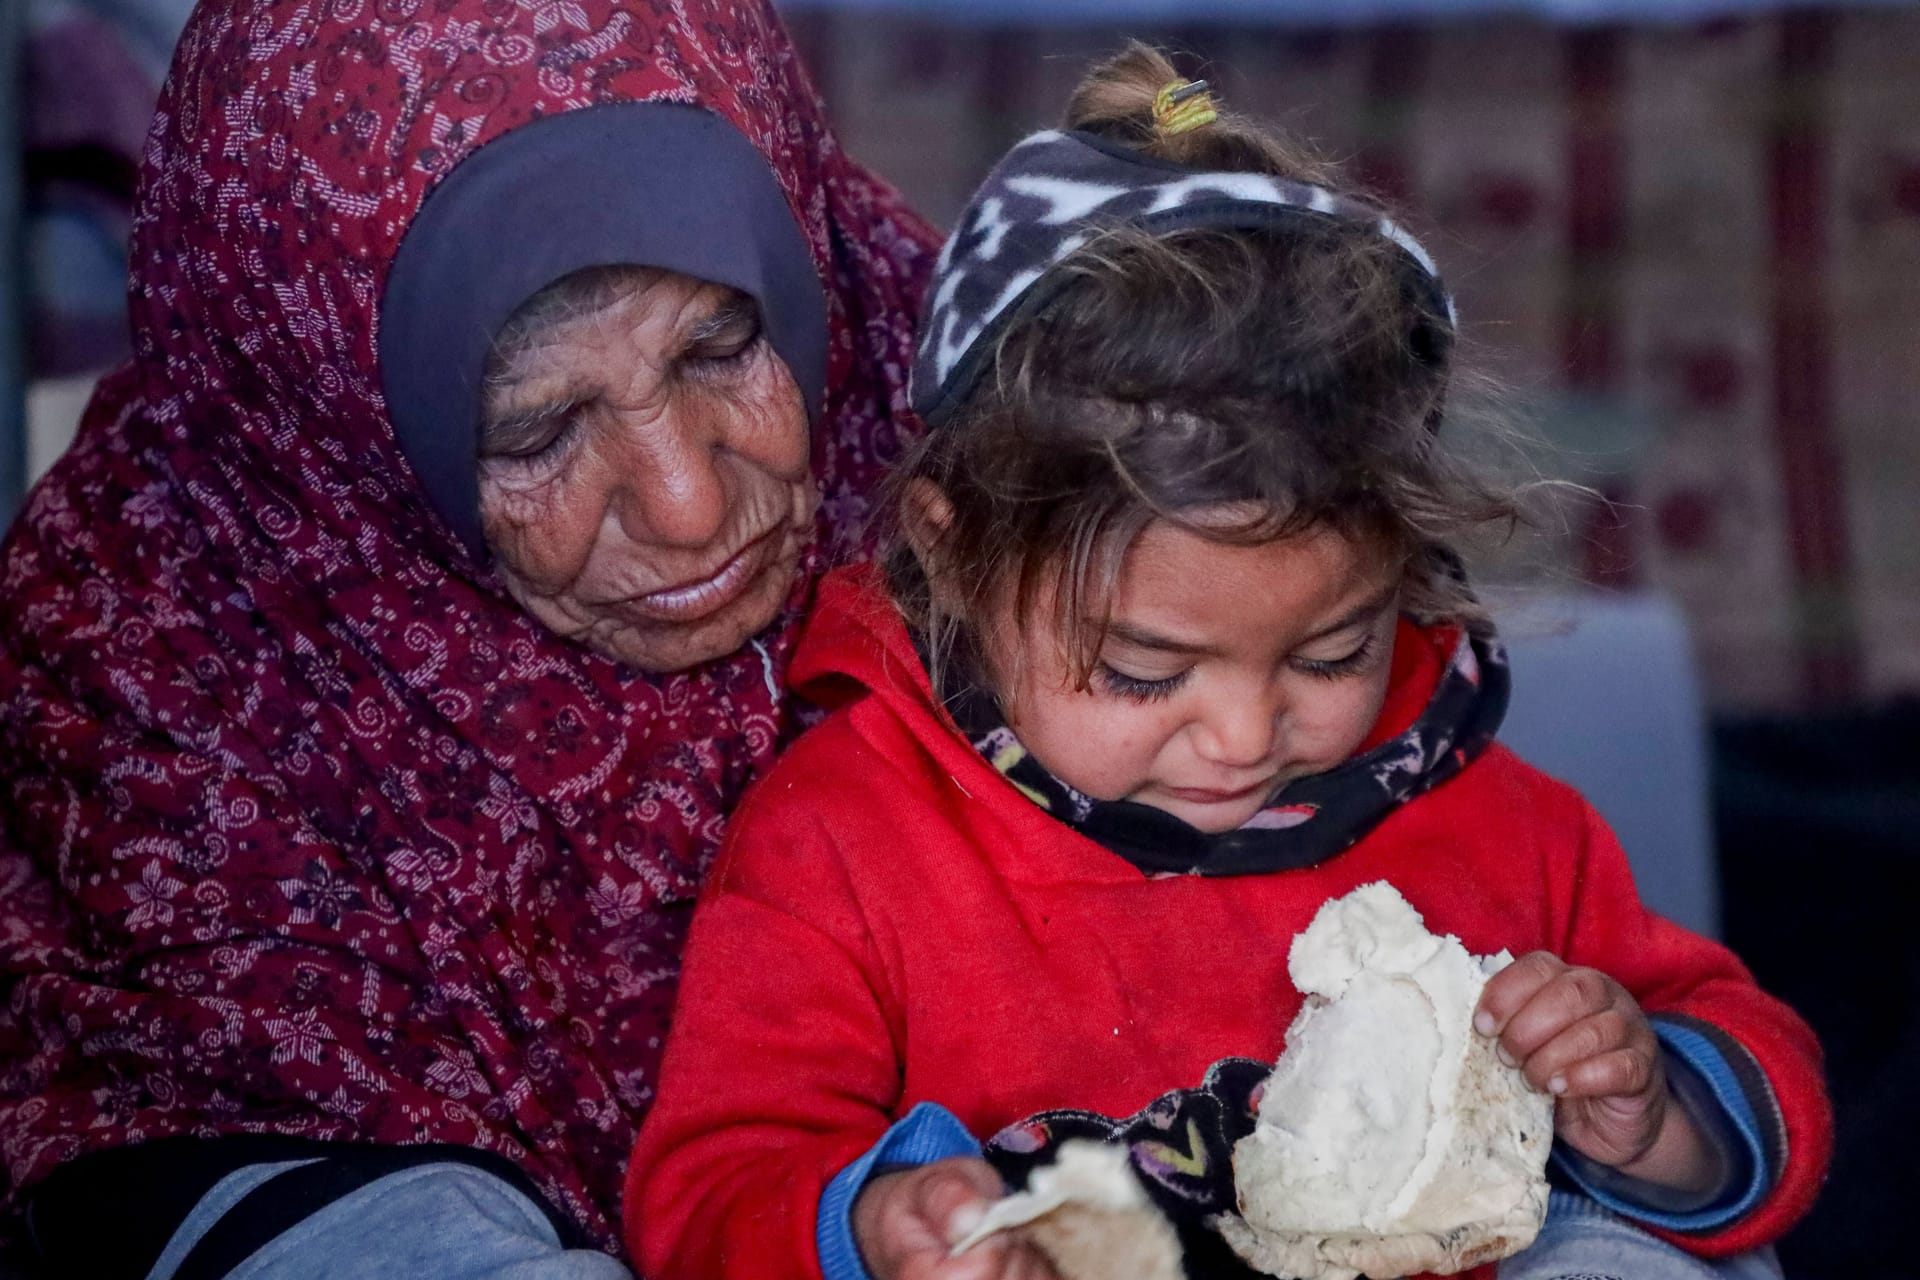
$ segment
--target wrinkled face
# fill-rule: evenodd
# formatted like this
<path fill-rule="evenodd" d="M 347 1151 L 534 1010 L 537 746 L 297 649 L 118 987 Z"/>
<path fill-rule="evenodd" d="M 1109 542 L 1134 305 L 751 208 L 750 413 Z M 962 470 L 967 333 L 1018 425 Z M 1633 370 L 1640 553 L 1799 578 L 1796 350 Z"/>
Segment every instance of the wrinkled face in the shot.
<path fill-rule="evenodd" d="M 1138 538 L 1126 557 L 1102 648 L 1087 689 L 1077 689 L 1045 601 L 1029 623 L 1016 662 L 996 654 L 993 665 L 1008 687 L 998 690 L 1014 731 L 1039 762 L 1068 785 L 1101 800 L 1134 800 L 1168 812 L 1205 832 L 1226 832 L 1247 823 L 1286 781 L 1328 770 L 1349 758 L 1372 729 L 1386 697 L 1401 572 L 1370 550 L 1325 529 L 1258 546 L 1222 545 L 1166 523 L 1154 523 Z"/>
<path fill-rule="evenodd" d="M 511 359 L 490 386 L 483 414 L 479 479 L 484 536 L 514 597 L 548 628 L 606 655 L 654 672 L 677 671 L 732 653 L 771 621 L 787 596 L 810 534 L 816 499 L 809 468 L 809 434 L 802 394 L 762 334 L 753 301 L 727 288 L 663 271 L 632 272 L 633 284 L 597 310 L 560 318 Z"/>

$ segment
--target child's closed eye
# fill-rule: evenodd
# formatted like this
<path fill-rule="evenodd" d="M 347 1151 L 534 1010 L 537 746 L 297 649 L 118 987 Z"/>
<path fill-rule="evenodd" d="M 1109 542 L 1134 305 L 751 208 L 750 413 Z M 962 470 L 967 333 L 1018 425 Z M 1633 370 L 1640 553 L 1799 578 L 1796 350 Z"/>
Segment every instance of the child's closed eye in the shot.
<path fill-rule="evenodd" d="M 1103 662 L 1096 669 L 1096 678 L 1101 688 L 1105 692 L 1143 703 L 1155 702 L 1171 696 L 1189 678 L 1190 669 L 1169 677 L 1152 679 L 1129 675 Z"/>
<path fill-rule="evenodd" d="M 1335 679 L 1358 674 L 1369 670 L 1377 650 L 1375 636 L 1371 633 L 1346 655 L 1326 659 L 1297 657 L 1290 660 L 1294 668 L 1304 674 L 1324 679 Z"/>

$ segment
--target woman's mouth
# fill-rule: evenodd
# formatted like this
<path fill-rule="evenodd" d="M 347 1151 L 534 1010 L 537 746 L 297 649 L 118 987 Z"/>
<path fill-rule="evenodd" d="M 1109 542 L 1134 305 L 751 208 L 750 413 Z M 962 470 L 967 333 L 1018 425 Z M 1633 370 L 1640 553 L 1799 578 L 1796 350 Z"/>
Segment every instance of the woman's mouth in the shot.
<path fill-rule="evenodd" d="M 624 612 L 638 614 L 652 621 L 679 623 L 697 621 L 717 612 L 737 600 L 759 577 L 780 547 L 782 528 L 777 526 L 747 544 L 707 576 L 630 598 L 617 606 Z"/>

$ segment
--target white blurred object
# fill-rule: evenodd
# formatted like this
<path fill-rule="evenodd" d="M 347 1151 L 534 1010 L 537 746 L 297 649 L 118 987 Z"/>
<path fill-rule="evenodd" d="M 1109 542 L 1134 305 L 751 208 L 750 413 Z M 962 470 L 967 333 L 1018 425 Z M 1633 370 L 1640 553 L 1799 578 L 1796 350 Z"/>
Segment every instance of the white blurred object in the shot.
<path fill-rule="evenodd" d="M 71 443 L 80 419 L 100 374 L 93 372 L 66 378 L 37 380 L 30 384 L 27 399 L 27 465 L 26 482 L 30 486 L 46 472 Z"/>
<path fill-rule="evenodd" d="M 1579 789 L 1610 824 L 1626 852 L 1643 900 L 1655 911 L 1705 936 L 1717 937 L 1720 925 L 1719 883 L 1711 832 L 1707 729 L 1685 621 L 1673 601 L 1655 594 L 1583 592 L 1548 595 L 1496 614 L 1512 663 L 1513 698 L 1499 739 L 1530 763 Z"/>
<path fill-rule="evenodd" d="M 1001 1199 L 988 1208 L 980 1223 L 952 1246 L 950 1256 L 960 1256 L 991 1235 L 1015 1231 L 1044 1254 L 1061 1280 L 1181 1280 L 1181 1246 L 1172 1224 L 1153 1206 L 1130 1163 L 1127 1147 L 1075 1139 L 1062 1144 L 1056 1162 L 1032 1170 L 1027 1189 Z"/>

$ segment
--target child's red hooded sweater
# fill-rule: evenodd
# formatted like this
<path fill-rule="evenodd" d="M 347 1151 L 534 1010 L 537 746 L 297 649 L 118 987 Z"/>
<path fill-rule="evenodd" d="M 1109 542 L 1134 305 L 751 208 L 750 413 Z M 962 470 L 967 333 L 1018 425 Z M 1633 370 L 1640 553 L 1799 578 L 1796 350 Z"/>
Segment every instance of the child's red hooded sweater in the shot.
<path fill-rule="evenodd" d="M 1761 1205 L 1726 1229 L 1680 1241 L 1695 1253 L 1723 1255 L 1775 1239 L 1810 1206 L 1830 1156 L 1831 1126 L 1815 1038 L 1793 1011 L 1761 991 L 1732 953 L 1644 909 L 1615 838 L 1582 798 L 1495 744 L 1456 777 L 1403 806 L 1347 851 L 1308 868 L 1263 875 L 1153 878 L 1044 813 L 990 766 L 942 717 L 907 632 L 867 569 L 828 578 L 789 676 L 799 693 L 838 708 L 796 743 L 738 809 L 693 926 L 660 1089 L 627 1175 L 628 1247 L 651 1279 L 819 1277 L 815 1220 L 823 1187 L 920 1101 L 942 1104 L 982 1138 L 1037 1112 L 1069 1106 L 1124 1117 L 1171 1089 L 1193 1086 L 1224 1056 L 1276 1059 L 1301 998 L 1287 976 L 1289 945 L 1323 903 L 1374 879 L 1392 882 L 1437 933 L 1453 933 L 1474 953 L 1544 949 L 1614 976 L 1652 1013 L 1685 1015 L 1721 1029 L 1756 1059 L 1779 1105 L 1772 1137 L 1786 1146 L 1779 1178 Z M 1382 730 L 1409 725 L 1438 680 L 1443 656 L 1404 627 Z"/>

